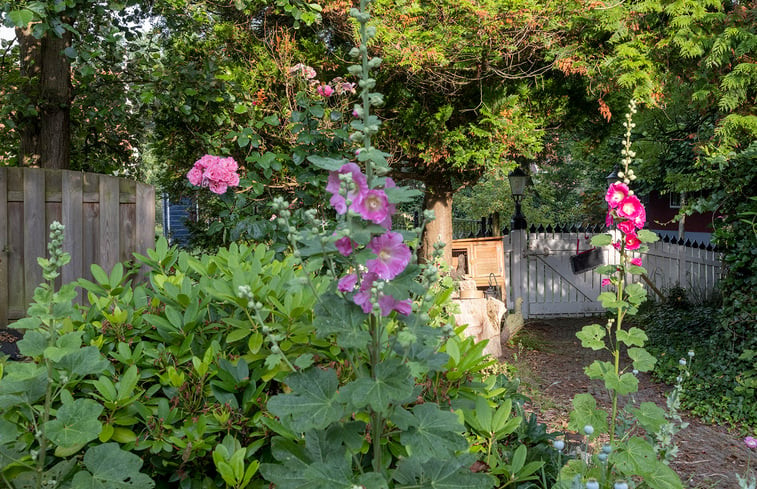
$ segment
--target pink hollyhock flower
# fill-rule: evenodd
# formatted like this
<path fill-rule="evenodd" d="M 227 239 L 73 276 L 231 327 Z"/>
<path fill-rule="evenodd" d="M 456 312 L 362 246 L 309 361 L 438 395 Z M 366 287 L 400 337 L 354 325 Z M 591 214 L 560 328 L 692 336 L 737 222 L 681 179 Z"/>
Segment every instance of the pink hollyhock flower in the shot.
<path fill-rule="evenodd" d="M 627 220 L 625 220 L 618 223 L 618 229 L 625 234 L 635 233 L 636 229 L 636 228 L 635 224 L 631 221 Z"/>
<path fill-rule="evenodd" d="M 372 189 L 360 194 L 355 201 L 351 209 L 357 212 L 363 218 L 377 224 L 384 222 L 387 218 L 391 216 L 390 211 L 390 205 L 384 191 L 379 189 Z"/>
<path fill-rule="evenodd" d="M 324 97 L 329 97 L 334 93 L 334 89 L 329 85 L 327 84 L 325 85 L 320 85 L 317 89 L 318 94 Z"/>
<path fill-rule="evenodd" d="M 608 204 L 612 209 L 617 208 L 620 203 L 629 195 L 629 189 L 626 184 L 621 182 L 617 182 L 610 185 L 606 194 L 605 199 Z"/>
<path fill-rule="evenodd" d="M 644 206 L 642 205 L 640 211 L 637 216 L 633 219 L 634 224 L 638 229 L 642 229 L 644 227 L 646 220 L 646 212 Z"/>
<path fill-rule="evenodd" d="M 757 439 L 754 438 L 750 436 L 748 436 L 744 438 L 744 443 L 751 449 L 757 449 Z"/>
<path fill-rule="evenodd" d="M 340 279 L 338 283 L 338 290 L 341 292 L 349 292 L 354 289 L 357 282 L 357 274 L 349 274 Z"/>
<path fill-rule="evenodd" d="M 640 241 L 635 233 L 630 233 L 625 236 L 625 241 L 626 245 L 625 246 L 626 250 L 634 250 L 639 249 L 641 245 L 641 241 Z"/>
<path fill-rule="evenodd" d="M 341 182 L 338 175 L 342 174 L 351 173 L 355 188 L 348 193 L 347 197 L 353 204 L 361 194 L 368 191 L 367 182 L 366 178 L 357 164 L 351 162 L 343 165 L 338 172 L 330 172 L 327 183 L 326 190 L 332 194 L 330 201 L 331 206 L 340 214 L 345 214 L 347 210 L 345 197 L 341 193 Z"/>
<path fill-rule="evenodd" d="M 602 279 L 601 284 L 602 287 L 611 285 L 612 283 L 611 279 L 605 278 L 606 279 Z"/>
<path fill-rule="evenodd" d="M 403 242 L 403 238 L 401 234 L 391 231 L 382 235 L 372 238 L 368 246 L 376 255 L 376 259 L 367 260 L 366 265 L 369 271 L 374 273 L 379 277 L 387 280 L 391 280 L 404 270 L 411 258 L 411 251 Z"/>
<path fill-rule="evenodd" d="M 630 262 L 631 264 L 637 266 L 642 266 L 642 259 L 640 258 L 634 258 L 630 260 Z"/>
<path fill-rule="evenodd" d="M 617 206 L 616 211 L 619 217 L 629 219 L 635 222 L 637 218 L 641 216 L 642 213 L 645 213 L 643 205 L 635 195 L 629 195 L 622 200 Z"/>
<path fill-rule="evenodd" d="M 409 315 L 412 311 L 412 304 L 409 299 L 398 301 L 390 295 L 381 295 L 378 300 L 378 304 L 381 311 L 382 316 L 388 316 L 393 310 L 405 316 Z"/>
<path fill-rule="evenodd" d="M 336 249 L 344 256 L 349 256 L 354 250 L 357 243 L 353 240 L 345 236 L 345 237 L 338 239 L 335 243 Z"/>
<path fill-rule="evenodd" d="M 369 272 L 364 275 L 358 291 L 353 297 L 353 301 L 362 309 L 365 314 L 369 314 L 372 311 L 373 305 L 371 301 L 371 289 L 374 282 L 379 278 L 377 274 L 372 272 Z"/>

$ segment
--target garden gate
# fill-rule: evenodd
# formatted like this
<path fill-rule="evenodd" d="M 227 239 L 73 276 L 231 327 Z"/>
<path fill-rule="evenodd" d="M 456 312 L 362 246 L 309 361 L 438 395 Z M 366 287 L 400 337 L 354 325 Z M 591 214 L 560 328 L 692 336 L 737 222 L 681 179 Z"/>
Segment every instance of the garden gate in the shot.
<path fill-rule="evenodd" d="M 71 256 L 71 262 L 62 269 L 60 281 L 66 283 L 82 277 L 90 278 L 90 264 L 98 264 L 108 271 L 118 262 L 132 259 L 133 252 L 145 254 L 147 249 L 154 247 L 155 233 L 155 192 L 152 186 L 117 177 L 75 171 L 9 167 L 0 169 L 0 327 L 24 316 L 33 296 L 33 291 L 42 281 L 41 271 L 36 259 L 47 255 L 48 227 L 55 219 L 66 226 L 63 247 Z"/>
<path fill-rule="evenodd" d="M 505 286 L 508 307 L 512 308 L 517 298 L 523 298 L 522 310 L 524 318 L 535 317 L 557 317 L 594 315 L 604 311 L 597 298 L 602 291 L 601 282 L 604 277 L 592 269 L 581 273 L 574 273 L 570 259 L 579 252 L 590 250 L 590 236 L 603 231 L 599 228 L 579 229 L 532 228 L 528 231 L 516 230 L 503 237 L 505 260 Z M 640 283 L 648 288 L 650 295 L 671 287 L 679 285 L 702 298 L 711 294 L 721 272 L 721 255 L 711 247 L 695 243 L 664 240 L 651 244 L 647 253 L 640 255 L 648 276 Z M 619 254 L 610 245 L 600 250 L 604 264 L 618 264 Z"/>

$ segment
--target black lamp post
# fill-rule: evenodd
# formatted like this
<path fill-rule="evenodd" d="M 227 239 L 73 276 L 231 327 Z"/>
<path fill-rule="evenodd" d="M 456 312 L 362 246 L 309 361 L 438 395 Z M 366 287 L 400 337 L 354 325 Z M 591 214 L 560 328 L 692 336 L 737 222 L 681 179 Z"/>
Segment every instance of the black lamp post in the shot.
<path fill-rule="evenodd" d="M 606 180 L 608 185 L 608 187 L 613 184 L 617 182 L 619 180 L 618 173 L 618 166 L 616 165 L 613 169 L 611 173 L 606 176 Z"/>
<path fill-rule="evenodd" d="M 515 203 L 515 213 L 511 221 L 511 230 L 519 230 L 526 229 L 527 223 L 524 215 L 522 213 L 521 206 L 529 176 L 519 167 L 517 167 L 508 175 L 512 196 Z"/>

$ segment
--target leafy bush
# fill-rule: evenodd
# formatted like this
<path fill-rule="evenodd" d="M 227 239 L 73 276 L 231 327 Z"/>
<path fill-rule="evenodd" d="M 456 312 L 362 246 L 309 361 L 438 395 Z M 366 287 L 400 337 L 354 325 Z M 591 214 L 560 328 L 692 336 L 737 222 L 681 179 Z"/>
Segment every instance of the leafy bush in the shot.
<path fill-rule="evenodd" d="M 681 406 L 709 422 L 725 422 L 733 425 L 754 426 L 757 421 L 757 408 L 754 404 L 752 387 L 754 367 L 749 361 L 748 351 L 743 344 L 734 344 L 732 337 L 724 333 L 721 324 L 725 312 L 717 302 L 693 303 L 686 297 L 686 290 L 675 288 L 666 292 L 665 301 L 649 304 L 638 316 L 637 323 L 649 336 L 649 349 L 658 359 L 653 375 L 666 383 L 675 383 L 679 373 L 679 359 L 688 359 L 689 350 L 695 354 L 689 365 L 690 376 L 684 378 Z"/>

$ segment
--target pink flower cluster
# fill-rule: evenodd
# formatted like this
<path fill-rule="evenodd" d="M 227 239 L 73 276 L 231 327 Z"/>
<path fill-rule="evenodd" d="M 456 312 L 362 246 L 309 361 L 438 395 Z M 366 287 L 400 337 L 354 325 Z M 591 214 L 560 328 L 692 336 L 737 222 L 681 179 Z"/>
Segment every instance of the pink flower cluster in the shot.
<path fill-rule="evenodd" d="M 608 204 L 609 208 L 606 219 L 607 227 L 617 224 L 618 229 L 623 233 L 624 237 L 625 250 L 636 250 L 641 246 L 641 242 L 638 238 L 637 234 L 637 230 L 642 229 L 646 221 L 646 212 L 644 206 L 636 196 L 632 195 L 627 185 L 621 182 L 611 184 L 606 194 L 605 199 Z M 615 246 L 618 248 L 622 245 L 616 242 Z"/>
<path fill-rule="evenodd" d="M 239 186 L 238 163 L 231 157 L 222 158 L 218 156 L 206 155 L 195 162 L 194 167 L 187 173 L 187 178 L 193 186 L 207 187 L 213 192 L 220 195 L 225 193 L 228 187 Z"/>
<path fill-rule="evenodd" d="M 744 438 L 744 443 L 746 444 L 748 448 L 753 449 L 757 449 L 757 439 L 754 438 L 750 436 L 748 436 Z"/>
<path fill-rule="evenodd" d="M 331 195 L 330 203 L 339 215 L 352 211 L 366 220 L 384 227 L 387 231 L 372 238 L 367 247 L 376 257 L 366 261 L 367 272 L 360 277 L 357 273 L 350 273 L 338 281 L 338 291 L 345 293 L 354 293 L 352 299 L 367 315 L 377 304 L 382 315 L 387 316 L 393 311 L 408 316 L 412 310 L 412 303 L 410 299 L 398 300 L 394 297 L 379 291 L 375 286 L 380 281 L 390 281 L 399 275 L 409 263 L 412 255 L 401 234 L 391 231 L 391 217 L 396 211 L 395 206 L 389 202 L 384 189 L 368 187 L 367 179 L 358 165 L 351 162 L 342 166 L 338 171 L 330 172 L 326 189 Z M 338 251 L 345 256 L 350 255 L 358 244 L 347 236 L 337 240 L 335 244 Z M 392 188 L 396 184 L 388 177 L 385 181 L 384 188 Z M 343 175 L 349 175 L 345 183 Z"/>

